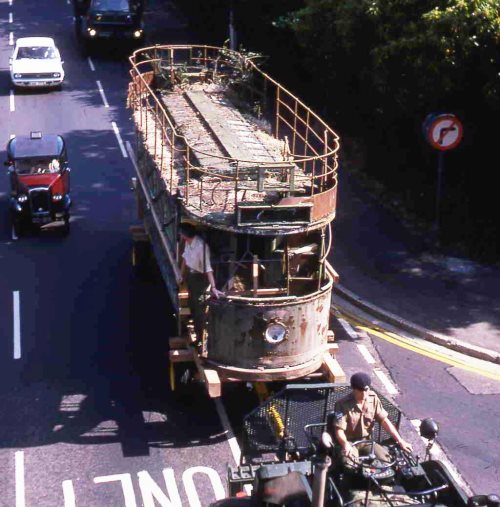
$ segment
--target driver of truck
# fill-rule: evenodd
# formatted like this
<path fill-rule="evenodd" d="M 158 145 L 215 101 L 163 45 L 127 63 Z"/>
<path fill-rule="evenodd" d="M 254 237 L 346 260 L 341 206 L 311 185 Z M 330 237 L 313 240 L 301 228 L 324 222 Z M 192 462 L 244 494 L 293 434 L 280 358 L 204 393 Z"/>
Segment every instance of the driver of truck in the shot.
<path fill-rule="evenodd" d="M 370 439 L 376 421 L 381 425 L 404 451 L 411 452 L 413 447 L 402 438 L 396 428 L 389 419 L 388 415 L 376 393 L 371 390 L 371 378 L 366 372 L 359 372 L 352 375 L 350 381 L 352 392 L 337 402 L 335 406 L 335 411 L 329 425 L 329 430 L 333 435 L 341 450 L 344 466 L 348 468 L 355 468 L 357 457 L 370 454 L 372 448 L 371 444 L 365 444 L 353 447 L 352 442 Z M 377 459 L 383 462 L 390 462 L 388 450 L 378 443 L 374 443 L 373 451 Z"/>

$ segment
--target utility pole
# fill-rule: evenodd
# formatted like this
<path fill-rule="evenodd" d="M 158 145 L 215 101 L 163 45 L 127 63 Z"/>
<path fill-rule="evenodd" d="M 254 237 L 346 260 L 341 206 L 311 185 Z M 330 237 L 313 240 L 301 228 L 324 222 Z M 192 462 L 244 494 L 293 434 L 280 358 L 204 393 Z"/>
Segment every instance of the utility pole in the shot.
<path fill-rule="evenodd" d="M 236 0 L 229 0 L 229 33 L 230 49 L 234 51 L 238 50 L 237 49 L 237 36 L 235 27 L 234 22 L 234 1 Z"/>

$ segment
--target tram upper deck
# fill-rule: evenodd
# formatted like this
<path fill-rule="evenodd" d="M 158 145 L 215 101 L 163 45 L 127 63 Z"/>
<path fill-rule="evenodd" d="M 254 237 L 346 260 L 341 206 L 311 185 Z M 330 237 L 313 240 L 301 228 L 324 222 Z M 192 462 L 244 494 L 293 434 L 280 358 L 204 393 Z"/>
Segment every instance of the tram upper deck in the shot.
<path fill-rule="evenodd" d="M 180 198 L 186 214 L 211 227 L 251 234 L 289 234 L 325 227 L 335 216 L 339 137 L 309 108 L 256 66 L 253 59 L 228 49 L 205 46 L 156 46 L 136 51 L 131 58 L 132 65 L 129 102 L 134 112 L 134 119 L 143 135 L 144 156 L 149 156 L 159 170 L 164 188 L 171 195 Z"/>

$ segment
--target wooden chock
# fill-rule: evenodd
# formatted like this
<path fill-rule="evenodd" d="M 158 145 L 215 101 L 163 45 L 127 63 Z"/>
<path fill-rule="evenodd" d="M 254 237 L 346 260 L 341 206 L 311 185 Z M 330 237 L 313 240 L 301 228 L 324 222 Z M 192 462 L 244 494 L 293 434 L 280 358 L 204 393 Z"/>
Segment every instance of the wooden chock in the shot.
<path fill-rule="evenodd" d="M 338 362 L 335 358 L 331 356 L 329 352 L 325 352 L 323 355 L 323 363 L 321 367 L 322 370 L 325 374 L 329 382 L 337 382 L 341 383 L 346 381 L 346 376 L 343 370 Z"/>
<path fill-rule="evenodd" d="M 186 339 L 182 337 L 170 337 L 169 340 L 169 349 L 172 350 L 178 349 L 182 349 L 186 348 L 188 344 L 187 343 Z"/>
<path fill-rule="evenodd" d="M 209 369 L 205 368 L 199 355 L 194 351 L 194 361 L 205 383 L 209 396 L 212 398 L 221 397 L 221 381 L 219 375 L 217 371 L 213 369 Z"/>
<path fill-rule="evenodd" d="M 180 310 L 180 315 L 183 316 L 189 316 L 191 315 L 191 311 L 189 307 L 185 306 L 187 307 L 181 307 Z"/>
<path fill-rule="evenodd" d="M 169 351 L 169 359 L 171 363 L 191 362 L 193 361 L 194 351 L 190 347 L 185 349 L 177 349 Z"/>
<path fill-rule="evenodd" d="M 129 228 L 130 233 L 134 242 L 149 242 L 150 239 L 143 225 L 131 225 Z"/>
<path fill-rule="evenodd" d="M 326 347 L 326 350 L 333 356 L 334 356 L 338 353 L 339 347 L 340 346 L 336 343 L 328 343 Z"/>

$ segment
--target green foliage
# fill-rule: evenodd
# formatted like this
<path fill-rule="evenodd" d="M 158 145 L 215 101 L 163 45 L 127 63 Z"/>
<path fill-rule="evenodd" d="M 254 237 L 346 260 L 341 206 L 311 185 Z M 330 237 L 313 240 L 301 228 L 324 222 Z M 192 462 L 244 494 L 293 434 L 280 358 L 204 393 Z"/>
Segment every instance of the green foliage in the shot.
<path fill-rule="evenodd" d="M 309 55 L 309 63 L 317 72 L 321 71 L 326 87 L 347 77 L 360 92 L 368 94 L 370 103 L 374 98 L 387 109 L 395 107 L 409 112 L 434 102 L 443 95 L 460 92 L 464 83 L 474 71 L 480 94 L 492 105 L 499 105 L 497 46 L 500 29 L 499 0 L 307 0 L 304 7 L 277 20 L 280 25 L 291 27 Z"/>
<path fill-rule="evenodd" d="M 464 141 L 458 149 L 446 154 L 447 167 L 443 204 L 443 225 L 450 243 L 464 242 L 477 257 L 499 256 L 494 247 L 500 237 L 500 225 L 488 226 L 496 214 L 489 167 L 497 157 L 494 125 L 500 104 L 499 53 L 500 13 L 498 0 L 304 0 L 304 6 L 277 19 L 276 25 L 293 31 L 308 67 L 315 80 L 316 100 L 344 138 L 349 135 L 359 140 L 365 154 L 367 174 L 382 182 L 388 191 L 403 198 L 406 207 L 430 223 L 434 219 L 435 169 L 436 153 L 422 139 L 421 124 L 428 112 L 453 112 L 465 123 Z M 488 237 L 478 238 L 478 231 L 484 230 Z"/>

